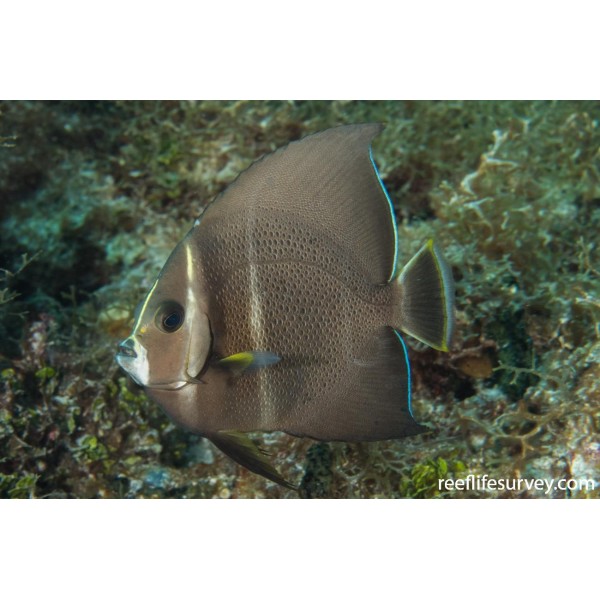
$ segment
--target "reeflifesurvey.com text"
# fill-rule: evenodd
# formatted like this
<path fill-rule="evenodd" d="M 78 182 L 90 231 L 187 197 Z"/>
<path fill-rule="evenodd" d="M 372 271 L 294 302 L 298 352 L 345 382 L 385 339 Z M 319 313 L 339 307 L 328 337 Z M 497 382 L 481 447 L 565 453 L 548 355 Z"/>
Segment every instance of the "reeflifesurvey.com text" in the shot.
<path fill-rule="evenodd" d="M 471 474 L 463 478 L 438 480 L 438 490 L 443 491 L 487 491 L 491 492 L 502 491 L 540 491 L 547 495 L 555 491 L 573 491 L 594 492 L 596 484 L 596 480 L 583 478 L 578 479 L 572 478 L 491 478 L 486 475 L 475 475 Z"/>

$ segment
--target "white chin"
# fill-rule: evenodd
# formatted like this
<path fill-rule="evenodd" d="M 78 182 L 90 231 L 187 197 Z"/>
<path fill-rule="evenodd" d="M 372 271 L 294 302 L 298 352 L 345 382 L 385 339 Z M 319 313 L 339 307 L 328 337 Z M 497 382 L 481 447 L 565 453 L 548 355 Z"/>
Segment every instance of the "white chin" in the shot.
<path fill-rule="evenodd" d="M 117 355 L 116 359 L 119 365 L 123 368 L 136 384 L 148 388 L 170 390 L 178 390 L 192 382 L 186 380 L 166 381 L 153 381 L 150 375 L 150 371 L 147 351 L 145 347 L 137 341 L 136 337 L 132 337 L 133 343 L 133 349 L 135 353 L 135 357 L 123 355 Z"/>
<path fill-rule="evenodd" d="M 132 338 L 134 343 L 135 358 L 133 357 L 122 355 L 117 355 L 116 359 L 118 363 L 138 385 L 145 386 L 149 386 L 149 366 L 147 358 L 147 350 L 134 338 Z"/>

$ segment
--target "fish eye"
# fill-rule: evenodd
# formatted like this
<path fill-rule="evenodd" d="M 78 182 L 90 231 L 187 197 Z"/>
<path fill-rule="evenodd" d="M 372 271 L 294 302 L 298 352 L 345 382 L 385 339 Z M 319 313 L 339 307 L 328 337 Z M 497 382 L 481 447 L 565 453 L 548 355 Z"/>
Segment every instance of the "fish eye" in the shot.
<path fill-rule="evenodd" d="M 182 306 L 176 302 L 172 301 L 168 301 L 163 303 L 156 312 L 155 319 L 155 323 L 160 330 L 166 333 L 172 333 L 179 329 L 183 323 L 184 319 L 184 310 Z"/>

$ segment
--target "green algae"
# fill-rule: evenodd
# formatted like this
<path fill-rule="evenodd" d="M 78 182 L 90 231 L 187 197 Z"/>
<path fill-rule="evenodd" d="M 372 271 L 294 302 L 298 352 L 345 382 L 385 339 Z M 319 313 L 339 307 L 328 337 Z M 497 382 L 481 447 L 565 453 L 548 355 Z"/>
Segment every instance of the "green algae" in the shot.
<path fill-rule="evenodd" d="M 306 497 L 435 497 L 435 477 L 458 476 L 450 465 L 468 465 L 469 472 L 492 476 L 585 477 L 600 480 L 600 294 L 597 232 L 600 228 L 600 104 L 589 102 L 320 102 L 157 102 L 69 103 L 3 102 L 0 106 L 0 399 L 0 495 L 6 497 L 287 497 L 292 494 L 239 468 L 215 451 L 211 462 L 190 451 L 198 439 L 176 428 L 120 373 L 113 360 L 115 343 L 129 328 L 132 312 L 171 250 L 206 204 L 258 156 L 311 132 L 342 123 L 381 121 L 387 125 L 373 151 L 399 217 L 400 256 L 410 256 L 428 237 L 436 237 L 453 266 L 457 290 L 457 334 L 450 354 L 435 353 L 409 340 L 413 368 L 415 416 L 431 430 L 418 438 L 368 444 L 317 444 L 279 434 L 259 435 L 287 479 L 305 482 Z M 532 496 L 535 492 L 505 493 L 503 497 Z M 442 497 L 465 497 L 458 491 Z"/>
<path fill-rule="evenodd" d="M 399 490 L 402 497 L 421 499 L 442 497 L 444 495 L 442 482 L 453 477 L 462 477 L 467 471 L 467 467 L 462 461 L 451 459 L 448 461 L 442 457 L 435 457 L 416 464 L 411 468 L 409 475 L 403 477 L 400 482 Z"/>

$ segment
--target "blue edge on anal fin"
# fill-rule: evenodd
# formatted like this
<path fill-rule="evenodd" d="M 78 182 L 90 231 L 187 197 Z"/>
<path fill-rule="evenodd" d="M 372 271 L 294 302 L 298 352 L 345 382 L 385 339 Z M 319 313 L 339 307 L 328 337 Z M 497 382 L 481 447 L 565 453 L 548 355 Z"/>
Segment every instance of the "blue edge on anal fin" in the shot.
<path fill-rule="evenodd" d="M 405 342 L 403 340 L 399 332 L 394 329 L 393 331 L 401 344 L 404 354 L 407 372 L 408 401 L 408 409 L 411 416 L 414 420 L 414 416 L 412 412 L 412 406 L 411 402 L 412 398 L 412 391 L 410 363 L 408 357 L 408 353 Z"/>

